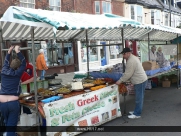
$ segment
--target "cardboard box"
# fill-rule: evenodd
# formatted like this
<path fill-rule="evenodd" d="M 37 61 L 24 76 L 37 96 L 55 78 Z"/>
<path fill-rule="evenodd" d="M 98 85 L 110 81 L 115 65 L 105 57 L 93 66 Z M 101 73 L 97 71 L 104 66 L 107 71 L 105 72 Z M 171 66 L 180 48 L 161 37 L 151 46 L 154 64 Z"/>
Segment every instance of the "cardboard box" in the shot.
<path fill-rule="evenodd" d="M 177 83 L 177 78 L 173 78 L 172 80 L 171 78 L 171 83 Z"/>
<path fill-rule="evenodd" d="M 152 70 L 160 68 L 159 67 L 159 65 L 155 62 L 157 61 L 146 61 L 142 63 L 142 65 L 145 71 L 148 70 Z"/>
<path fill-rule="evenodd" d="M 171 83 L 172 82 L 168 80 L 166 81 L 162 81 L 162 87 L 170 87 Z"/>

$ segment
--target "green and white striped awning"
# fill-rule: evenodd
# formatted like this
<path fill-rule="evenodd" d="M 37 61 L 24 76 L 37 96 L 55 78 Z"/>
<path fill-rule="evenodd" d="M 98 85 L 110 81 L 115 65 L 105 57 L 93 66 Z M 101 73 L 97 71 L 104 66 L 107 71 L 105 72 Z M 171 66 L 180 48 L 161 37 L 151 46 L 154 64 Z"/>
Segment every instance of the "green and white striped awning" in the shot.
<path fill-rule="evenodd" d="M 150 40 L 168 41 L 173 39 L 177 37 L 177 33 L 180 37 L 181 32 L 176 29 L 161 26 L 143 25 L 136 21 L 123 17 L 111 14 L 94 15 L 90 14 L 78 13 L 63 12 L 42 10 L 40 9 L 34 9 L 13 6 L 9 7 L 0 20 L 0 26 L 2 30 L 2 34 L 3 40 L 18 40 L 22 39 L 27 40 L 31 40 L 31 27 L 34 27 L 35 40 L 39 40 L 54 39 L 55 34 L 57 40 L 68 41 L 73 39 L 76 40 L 85 40 L 85 30 L 88 30 L 88 39 L 101 40 L 121 40 L 122 30 L 123 28 L 124 34 L 124 39 L 135 40 L 148 40 L 147 35 L 150 32 Z"/>

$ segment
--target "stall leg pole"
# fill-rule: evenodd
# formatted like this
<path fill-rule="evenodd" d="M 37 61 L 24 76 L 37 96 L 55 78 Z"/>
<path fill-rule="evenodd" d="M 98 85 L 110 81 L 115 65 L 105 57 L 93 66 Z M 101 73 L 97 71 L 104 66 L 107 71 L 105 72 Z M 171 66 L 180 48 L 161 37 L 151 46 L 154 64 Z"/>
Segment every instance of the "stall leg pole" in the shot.
<path fill-rule="evenodd" d="M 124 110 L 123 115 L 127 115 L 126 110 L 126 93 L 123 94 L 124 98 Z"/>
<path fill-rule="evenodd" d="M 2 35 L 2 29 L 0 24 L 0 43 L 1 57 L 1 68 L 3 66 L 4 60 L 4 52 L 1 50 L 4 49 L 3 36 L 2 38 L 3 33 Z M 0 21 L 0 23 L 1 23 L 1 22 Z"/>
<path fill-rule="evenodd" d="M 148 32 L 148 60 L 150 60 L 150 48 L 149 50 L 150 42 L 150 36 Z"/>
<path fill-rule="evenodd" d="M 89 77 L 89 47 L 88 43 L 89 45 L 88 40 L 88 30 L 86 30 L 86 44 L 87 58 L 87 75 L 88 73 L 87 77 Z"/>
<path fill-rule="evenodd" d="M 177 69 L 178 67 L 177 73 L 177 89 L 181 88 L 180 87 L 180 68 L 178 66 L 179 58 L 179 54 L 180 56 L 179 51 L 179 44 L 178 40 L 177 40 Z M 177 33 L 177 39 L 178 39 L 178 35 Z"/>
<path fill-rule="evenodd" d="M 32 61 L 33 65 L 34 77 L 34 89 L 35 99 L 36 113 L 36 124 L 39 124 L 38 107 L 38 104 L 37 93 L 36 78 L 36 72 L 35 65 L 36 67 L 35 62 L 35 53 L 34 38 L 34 27 L 31 28 L 31 33 L 32 47 Z M 38 136 L 41 136 L 40 129 L 38 126 Z"/>

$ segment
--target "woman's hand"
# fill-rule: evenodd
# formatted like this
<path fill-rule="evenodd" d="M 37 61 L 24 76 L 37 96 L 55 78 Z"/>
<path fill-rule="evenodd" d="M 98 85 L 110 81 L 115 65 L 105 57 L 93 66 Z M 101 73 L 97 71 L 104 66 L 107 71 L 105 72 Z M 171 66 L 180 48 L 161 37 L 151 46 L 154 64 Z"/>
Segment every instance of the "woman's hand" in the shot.
<path fill-rule="evenodd" d="M 15 52 L 18 53 L 20 52 L 20 48 L 19 50 L 20 46 L 16 45 L 15 48 Z"/>
<path fill-rule="evenodd" d="M 14 48 L 14 46 L 11 46 L 8 51 L 8 54 L 12 54 L 11 53 Z"/>

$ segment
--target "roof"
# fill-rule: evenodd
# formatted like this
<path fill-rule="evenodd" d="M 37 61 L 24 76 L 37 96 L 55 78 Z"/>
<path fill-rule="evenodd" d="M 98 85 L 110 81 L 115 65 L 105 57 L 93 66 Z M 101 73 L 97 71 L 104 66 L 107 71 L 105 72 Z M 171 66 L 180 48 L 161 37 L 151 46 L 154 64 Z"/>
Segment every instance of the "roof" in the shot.
<path fill-rule="evenodd" d="M 93 15 L 91 14 L 75 13 L 66 12 L 50 11 L 38 9 L 33 9 L 13 6 L 9 7 L 0 20 L 0 26 L 2 30 L 2 34 L 3 40 L 31 40 L 31 31 L 30 31 L 33 26 L 34 30 L 34 34 L 35 40 L 41 40 L 52 39 L 57 38 L 55 39 L 64 41 L 75 40 L 86 40 L 85 30 L 89 31 L 88 32 L 88 39 L 101 40 L 121 40 L 122 28 L 124 32 L 124 39 L 137 40 L 148 40 L 147 35 L 150 32 L 150 40 L 171 40 L 177 37 L 177 33 L 180 37 L 181 32 L 176 29 L 161 26 L 157 26 L 147 25 L 143 25 L 138 22 L 134 20 L 119 16 L 111 14 Z"/>

